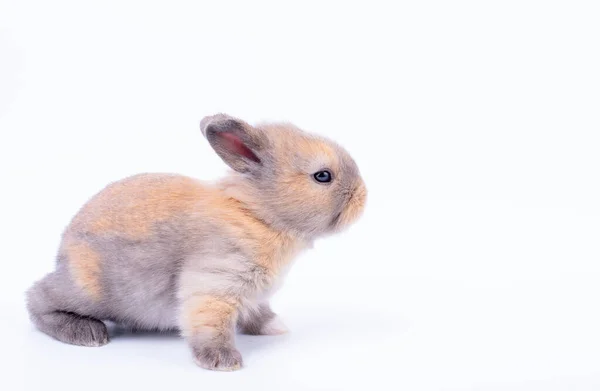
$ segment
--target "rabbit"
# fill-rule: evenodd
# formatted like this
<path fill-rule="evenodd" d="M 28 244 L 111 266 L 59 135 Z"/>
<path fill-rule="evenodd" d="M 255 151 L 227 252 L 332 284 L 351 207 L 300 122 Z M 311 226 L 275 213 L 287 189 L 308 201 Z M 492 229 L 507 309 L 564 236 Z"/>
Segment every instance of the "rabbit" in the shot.
<path fill-rule="evenodd" d="M 287 329 L 270 307 L 269 298 L 280 285 L 294 258 L 301 252 L 311 247 L 314 240 L 342 230 L 357 220 L 363 213 L 367 194 L 366 186 L 354 161 L 344 149 L 334 142 L 306 132 L 288 123 L 266 123 L 255 126 L 225 114 L 217 114 L 201 119 L 200 129 L 214 151 L 232 170 L 223 178 L 211 184 L 177 174 L 148 173 L 135 175 L 110 184 L 90 199 L 73 218 L 63 233 L 54 270 L 27 290 L 27 307 L 32 322 L 39 330 L 64 343 L 83 346 L 103 346 L 110 340 L 104 320 L 141 330 L 177 330 L 187 342 L 197 364 L 206 369 L 228 371 L 242 368 L 242 358 L 234 343 L 236 332 L 254 335 L 273 335 L 285 333 Z"/>

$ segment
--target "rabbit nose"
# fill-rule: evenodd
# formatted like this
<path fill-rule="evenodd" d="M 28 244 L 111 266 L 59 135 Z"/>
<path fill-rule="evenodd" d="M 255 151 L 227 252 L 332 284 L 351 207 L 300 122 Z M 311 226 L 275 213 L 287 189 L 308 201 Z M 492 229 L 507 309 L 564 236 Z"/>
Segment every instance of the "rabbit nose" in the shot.
<path fill-rule="evenodd" d="M 363 180 L 361 179 L 360 179 L 358 184 L 355 188 L 354 192 L 353 193 L 353 198 L 360 204 L 364 206 L 364 204 L 366 201 L 367 196 L 368 192 L 365 184 Z"/>

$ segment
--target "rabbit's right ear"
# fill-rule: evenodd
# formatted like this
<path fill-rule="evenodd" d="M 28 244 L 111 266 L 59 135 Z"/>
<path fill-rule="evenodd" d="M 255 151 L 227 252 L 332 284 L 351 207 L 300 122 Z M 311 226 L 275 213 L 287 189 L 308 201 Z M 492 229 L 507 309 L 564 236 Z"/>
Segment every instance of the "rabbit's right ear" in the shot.
<path fill-rule="evenodd" d="M 244 173 L 251 171 L 257 168 L 261 165 L 260 153 L 264 146 L 263 138 L 255 128 L 243 121 L 223 114 L 218 114 L 206 117 L 201 120 L 200 125 L 201 130 L 209 142 L 211 146 L 222 159 L 227 164 L 236 171 Z"/>

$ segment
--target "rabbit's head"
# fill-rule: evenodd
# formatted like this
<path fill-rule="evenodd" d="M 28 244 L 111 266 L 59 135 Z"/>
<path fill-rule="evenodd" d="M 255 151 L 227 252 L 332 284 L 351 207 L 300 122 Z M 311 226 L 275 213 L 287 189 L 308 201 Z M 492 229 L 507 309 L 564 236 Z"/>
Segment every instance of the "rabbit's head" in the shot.
<path fill-rule="evenodd" d="M 347 152 L 334 142 L 305 132 L 290 124 L 266 124 L 252 126 L 241 120 L 222 114 L 203 118 L 199 127 L 215 151 L 236 173 L 222 182 L 226 191 L 234 198 L 238 199 L 257 217 L 279 230 L 291 232 L 309 238 L 313 238 L 345 228 L 360 216 L 364 208 L 367 191 L 356 164 Z"/>

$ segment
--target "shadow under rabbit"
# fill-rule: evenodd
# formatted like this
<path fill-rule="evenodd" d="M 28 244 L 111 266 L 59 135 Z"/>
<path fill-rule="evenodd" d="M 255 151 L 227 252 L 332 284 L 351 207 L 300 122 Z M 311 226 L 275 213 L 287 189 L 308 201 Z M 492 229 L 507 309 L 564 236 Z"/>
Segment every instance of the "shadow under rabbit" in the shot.
<path fill-rule="evenodd" d="M 131 341 L 161 341 L 165 342 L 170 341 L 183 341 L 179 330 L 145 330 L 110 322 L 105 322 L 108 329 L 111 342 L 109 343 Z M 290 337 L 288 334 L 272 336 L 265 336 L 245 335 L 237 333 L 235 338 L 236 342 L 236 346 L 244 356 L 252 356 L 253 354 L 269 347 L 281 344 Z"/>

